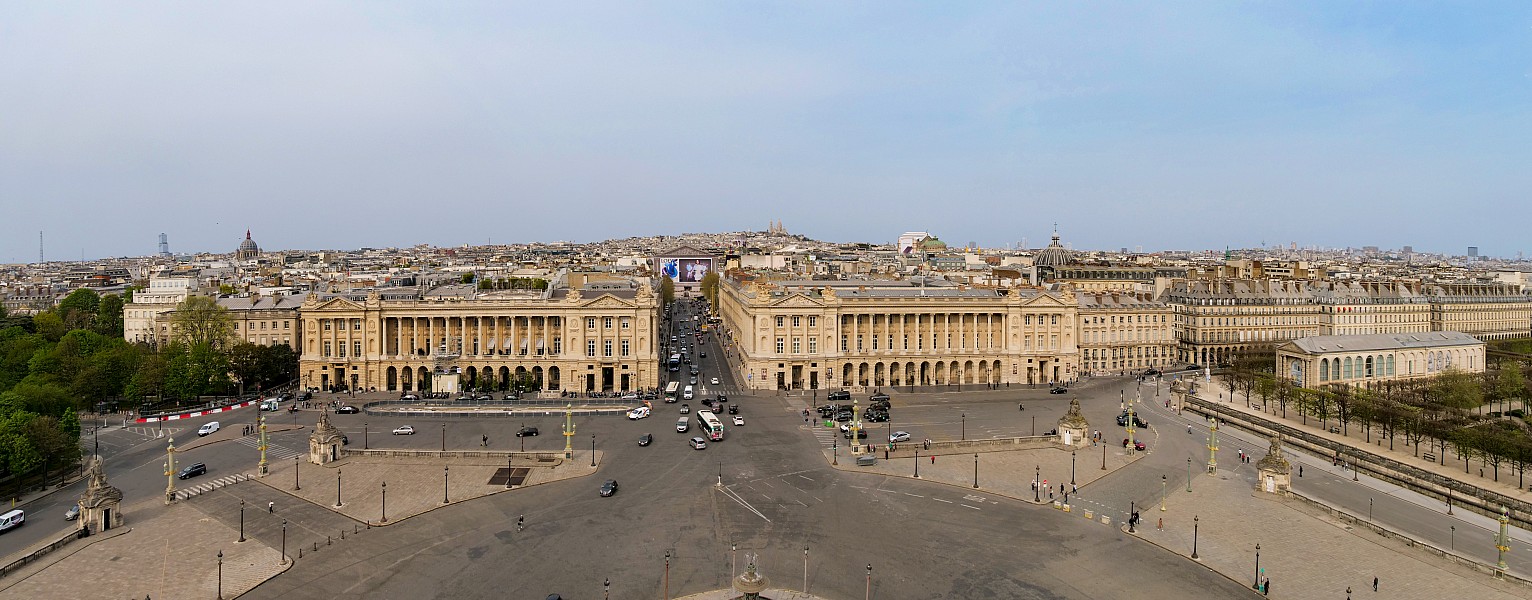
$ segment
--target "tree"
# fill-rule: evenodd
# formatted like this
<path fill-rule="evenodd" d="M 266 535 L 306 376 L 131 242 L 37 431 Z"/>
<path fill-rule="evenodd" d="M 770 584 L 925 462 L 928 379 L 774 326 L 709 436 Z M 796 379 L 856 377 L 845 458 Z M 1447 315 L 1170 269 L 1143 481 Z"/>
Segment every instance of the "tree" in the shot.
<path fill-rule="evenodd" d="M 232 376 L 238 385 L 238 395 L 244 395 L 247 385 L 255 384 L 258 380 L 260 375 L 259 371 L 263 347 L 246 342 L 241 342 L 229 348 L 226 354 Z"/>
<path fill-rule="evenodd" d="M 95 322 L 95 330 L 103 336 L 118 338 L 123 338 L 123 318 L 124 300 L 122 296 L 115 294 L 110 294 L 101 298 Z"/>
<path fill-rule="evenodd" d="M 675 285 L 673 280 L 668 275 L 664 276 L 660 285 L 660 297 L 662 307 L 668 306 L 675 301 Z"/>
<path fill-rule="evenodd" d="M 215 299 L 205 296 L 190 296 L 179 304 L 171 316 L 172 329 L 176 339 L 191 347 L 206 346 L 210 348 L 221 348 L 232 336 L 232 319 L 226 308 L 218 304 Z"/>
<path fill-rule="evenodd" d="M 1514 406 L 1515 401 L 1523 397 L 1526 391 L 1526 382 L 1522 376 L 1519 361 L 1512 360 L 1507 364 L 1503 364 L 1494 374 L 1490 396 L 1501 404 L 1500 413 L 1505 411 L 1505 403 L 1509 402 Z"/>
<path fill-rule="evenodd" d="M 68 330 L 92 328 L 99 309 L 100 297 L 96 292 L 87 288 L 81 288 L 70 293 L 60 302 L 56 310 Z"/>
<path fill-rule="evenodd" d="M 711 307 L 716 310 L 721 277 L 714 271 L 710 271 L 701 279 L 700 286 L 701 291 Z"/>

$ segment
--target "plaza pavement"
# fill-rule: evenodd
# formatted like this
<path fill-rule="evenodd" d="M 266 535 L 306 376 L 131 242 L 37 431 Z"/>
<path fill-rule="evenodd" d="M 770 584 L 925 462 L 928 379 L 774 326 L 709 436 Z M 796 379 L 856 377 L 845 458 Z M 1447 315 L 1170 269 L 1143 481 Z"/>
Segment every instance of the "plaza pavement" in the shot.
<path fill-rule="evenodd" d="M 963 451 L 945 450 L 933 460 L 924 450 L 919 456 L 919 477 L 924 480 L 971 490 L 975 489 L 975 451 L 978 457 L 978 492 L 1000 495 L 1028 502 L 1038 498 L 1044 503 L 1065 500 L 1059 489 L 1061 483 L 1068 489 L 1071 479 L 1071 452 L 1056 448 L 1027 450 L 993 451 L 986 449 Z M 1087 484 L 1126 466 L 1144 455 L 1136 452 L 1130 457 L 1122 446 L 1108 443 L 1084 447 L 1075 453 L 1073 471 L 1075 485 L 1083 490 Z M 914 479 L 917 459 L 912 457 L 884 459 L 883 450 L 873 450 L 878 462 L 871 466 L 855 466 L 855 456 L 842 447 L 838 450 L 826 449 L 823 453 L 827 464 L 833 463 L 840 470 L 873 473 Z M 1034 493 L 1032 482 L 1035 477 L 1047 482 L 1046 487 Z M 1104 448 L 1106 470 L 1102 469 Z"/>
<path fill-rule="evenodd" d="M 125 528 L 77 541 L 0 580 L 0 599 L 33 600 L 47 598 L 67 598 L 81 600 L 153 597 L 160 600 L 202 600 L 218 597 L 218 552 L 222 551 L 222 590 L 224 598 L 234 598 L 287 569 L 279 551 L 252 538 L 238 544 L 238 530 L 205 516 L 195 508 L 181 503 L 167 507 L 152 499 L 125 509 Z"/>

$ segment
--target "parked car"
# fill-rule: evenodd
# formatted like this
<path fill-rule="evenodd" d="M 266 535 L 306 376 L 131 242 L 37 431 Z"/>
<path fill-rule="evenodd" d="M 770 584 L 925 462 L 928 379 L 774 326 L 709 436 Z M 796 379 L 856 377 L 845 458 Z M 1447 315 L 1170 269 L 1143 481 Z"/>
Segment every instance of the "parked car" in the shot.
<path fill-rule="evenodd" d="M 207 470 L 205 463 L 195 463 L 185 467 L 178 472 L 177 478 L 184 480 L 196 476 L 205 474 Z"/>
<path fill-rule="evenodd" d="M 838 412 L 835 416 L 835 420 L 838 422 L 847 422 L 853 419 L 854 414 L 848 411 Z"/>
<path fill-rule="evenodd" d="M 651 444 L 653 440 L 653 438 L 651 434 L 646 433 L 639 437 L 638 445 L 643 446 L 647 446 Z"/>
<path fill-rule="evenodd" d="M 78 503 L 71 505 L 64 515 L 65 521 L 71 521 L 75 520 L 79 517 L 81 509 Z"/>
<path fill-rule="evenodd" d="M 744 421 L 743 417 L 739 416 L 734 416 L 732 421 L 735 426 L 744 426 Z"/>
<path fill-rule="evenodd" d="M 537 427 L 522 427 L 515 433 L 516 437 L 524 437 L 537 436 L 539 432 Z"/>
<path fill-rule="evenodd" d="M 200 437 L 208 435 L 217 432 L 220 428 L 220 423 L 217 421 L 212 421 L 203 425 L 198 429 L 197 434 Z"/>
<path fill-rule="evenodd" d="M 868 435 L 866 428 L 858 428 L 856 435 L 856 439 L 860 440 L 863 439 L 867 439 Z M 847 439 L 851 439 L 852 435 L 850 431 L 848 430 L 843 433 L 843 437 Z"/>
<path fill-rule="evenodd" d="M 1144 428 L 1148 427 L 1148 423 L 1141 419 L 1138 414 L 1133 414 L 1133 420 L 1134 426 L 1140 428 Z M 1125 413 L 1119 415 L 1116 420 L 1119 427 L 1126 427 L 1128 422 L 1128 415 Z"/>
<path fill-rule="evenodd" d="M 404 425 L 395 428 L 391 431 L 395 435 L 413 435 L 415 431 L 413 427 L 408 425 Z"/>
<path fill-rule="evenodd" d="M 690 443 L 691 447 L 697 450 L 702 450 L 707 447 L 706 440 L 701 437 L 694 437 L 690 439 Z"/>
<path fill-rule="evenodd" d="M 869 401 L 873 404 L 884 403 L 888 403 L 891 399 L 889 395 L 881 392 L 873 393 L 869 398 Z"/>
<path fill-rule="evenodd" d="M 1054 387 L 1050 389 L 1050 394 L 1066 394 L 1068 390 L 1063 387 Z"/>
<path fill-rule="evenodd" d="M 1137 440 L 1133 440 L 1134 449 L 1138 451 L 1142 451 L 1146 449 L 1145 444 L 1141 441 Z M 1124 448 L 1128 447 L 1129 443 L 1129 439 L 1124 438 L 1122 444 Z"/>
<path fill-rule="evenodd" d="M 600 497 L 609 497 L 615 494 L 619 490 L 618 482 L 614 479 L 609 479 L 604 482 L 600 488 L 599 493 Z"/>
<path fill-rule="evenodd" d="M 359 409 L 357 407 L 346 405 L 348 406 L 342 406 L 337 408 L 336 411 L 337 414 L 354 414 L 359 413 Z"/>
<path fill-rule="evenodd" d="M 897 431 L 890 435 L 890 443 L 896 443 L 908 441 L 912 438 L 910 433 L 906 431 Z"/>

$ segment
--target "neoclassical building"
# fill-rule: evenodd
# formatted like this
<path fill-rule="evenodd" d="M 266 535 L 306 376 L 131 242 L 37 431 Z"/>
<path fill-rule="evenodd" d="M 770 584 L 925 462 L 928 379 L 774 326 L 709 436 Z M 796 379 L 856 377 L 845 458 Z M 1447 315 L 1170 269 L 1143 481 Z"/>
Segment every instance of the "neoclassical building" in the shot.
<path fill-rule="evenodd" d="M 1084 292 L 1076 295 L 1079 306 L 1079 342 L 1081 368 L 1088 374 L 1107 374 L 1140 371 L 1150 368 L 1165 368 L 1175 361 L 1177 344 L 1174 335 L 1174 312 L 1170 306 L 1141 294 L 1106 292 Z"/>
<path fill-rule="evenodd" d="M 1079 373 L 1079 352 L 1076 342 L 1078 307 L 1072 292 L 1025 287 L 999 288 L 970 288 L 965 286 L 915 287 L 907 281 L 883 282 L 812 281 L 744 282 L 726 277 L 720 287 L 718 312 L 738 354 L 739 380 L 752 389 L 864 388 L 964 384 L 1044 383 L 1076 380 Z"/>
<path fill-rule="evenodd" d="M 1331 384 L 1367 386 L 1384 381 L 1409 379 L 1432 376 L 1450 369 L 1471 373 L 1484 372 L 1486 343 L 1462 332 L 1423 332 L 1419 333 L 1326 336 L 1316 336 L 1291 341 L 1277 346 L 1277 372 L 1298 386 L 1312 389 Z"/>
<path fill-rule="evenodd" d="M 301 309 L 303 322 L 300 375 L 304 387 L 417 391 L 430 389 L 433 371 L 456 376 L 463 389 L 507 389 L 512 381 L 528 381 L 539 391 L 625 391 L 657 387 L 659 367 L 654 335 L 658 328 L 658 300 L 646 279 L 571 288 L 554 285 L 545 290 L 477 291 L 470 285 L 445 286 L 420 295 L 382 296 L 376 291 L 361 295 L 323 297 L 310 294 Z"/>
<path fill-rule="evenodd" d="M 1305 288 L 1303 282 L 1288 280 L 1217 279 L 1213 280 L 1184 280 L 1174 282 L 1159 299 L 1175 308 L 1174 334 L 1178 341 L 1178 360 L 1212 366 L 1230 362 L 1241 353 L 1263 346 L 1268 347 L 1290 340 L 1319 335 L 1320 316 L 1315 299 Z"/>
<path fill-rule="evenodd" d="M 1426 286 L 1424 292 L 1431 302 L 1431 331 L 1459 331 L 1483 340 L 1495 340 L 1527 337 L 1532 334 L 1532 297 L 1514 287 L 1502 284 L 1434 284 Z"/>

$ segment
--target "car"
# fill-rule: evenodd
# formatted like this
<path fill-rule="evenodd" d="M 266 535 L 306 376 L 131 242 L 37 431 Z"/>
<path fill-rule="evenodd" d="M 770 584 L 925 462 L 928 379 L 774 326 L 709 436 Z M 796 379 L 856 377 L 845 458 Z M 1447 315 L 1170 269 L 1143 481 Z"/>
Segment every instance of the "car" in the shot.
<path fill-rule="evenodd" d="M 360 412 L 358 408 L 353 406 L 345 405 L 347 406 L 341 406 L 336 409 L 336 414 L 356 414 Z"/>
<path fill-rule="evenodd" d="M 677 420 L 676 427 L 677 432 L 681 432 L 684 433 L 689 431 L 689 420 L 684 417 Z"/>
<path fill-rule="evenodd" d="M 872 411 L 865 414 L 864 417 L 868 422 L 887 422 L 890 418 L 888 412 Z"/>
<path fill-rule="evenodd" d="M 515 434 L 516 437 L 526 437 L 537 436 L 539 435 L 539 431 L 537 427 L 522 427 Z"/>
<path fill-rule="evenodd" d="M 734 416 L 732 420 L 735 426 L 744 426 L 744 420 L 742 416 Z"/>
<path fill-rule="evenodd" d="M 720 394 L 718 395 L 717 396 L 717 400 L 720 404 L 728 402 L 728 399 L 726 395 Z"/>
<path fill-rule="evenodd" d="M 648 417 L 650 413 L 650 409 L 647 407 L 638 407 L 631 410 L 627 413 L 627 417 L 631 420 L 636 420 Z"/>
<path fill-rule="evenodd" d="M 691 412 L 688 404 L 684 403 L 680 406 L 679 414 L 688 414 Z"/>
<path fill-rule="evenodd" d="M 697 385 L 699 381 L 698 377 L 694 375 L 689 378 L 689 384 L 692 385 Z"/>
<path fill-rule="evenodd" d="M 1052 387 L 1049 392 L 1051 394 L 1065 394 L 1069 391 L 1065 388 L 1061 387 Z"/>
<path fill-rule="evenodd" d="M 636 393 L 627 393 L 620 398 L 623 400 L 640 400 L 640 395 Z"/>
<path fill-rule="evenodd" d="M 600 488 L 599 493 L 600 497 L 609 497 L 615 494 L 619 490 L 618 482 L 614 479 L 609 479 L 604 482 Z"/>
<path fill-rule="evenodd" d="M 867 439 L 868 433 L 865 428 L 859 428 L 856 432 L 856 439 Z M 843 433 L 843 437 L 847 439 L 851 439 L 852 435 L 851 431 L 848 430 Z"/>
<path fill-rule="evenodd" d="M 895 443 L 909 441 L 912 437 L 910 433 L 906 431 L 897 431 L 890 435 L 890 443 Z"/>
<path fill-rule="evenodd" d="M 207 470 L 205 463 L 195 463 L 181 469 L 177 474 L 177 478 L 184 480 L 196 476 L 205 474 Z"/>
<path fill-rule="evenodd" d="M 702 450 L 707 447 L 706 440 L 701 437 L 692 437 L 689 442 L 692 448 L 696 450 Z"/>
<path fill-rule="evenodd" d="M 719 385 L 720 383 L 719 379 L 717 377 L 714 377 L 710 378 L 710 384 L 713 385 Z"/>
<path fill-rule="evenodd" d="M 1141 441 L 1137 440 L 1133 440 L 1134 449 L 1138 451 L 1142 451 L 1146 449 L 1145 444 Z M 1124 438 L 1122 444 L 1124 448 L 1128 447 L 1129 443 L 1129 439 Z"/>
<path fill-rule="evenodd" d="M 833 403 L 834 402 L 844 400 L 850 400 L 851 396 L 850 392 L 846 390 L 836 390 L 828 392 L 827 400 Z"/>
<path fill-rule="evenodd" d="M 851 420 L 854 416 L 854 414 L 848 411 L 844 411 L 842 412 L 838 412 L 835 416 L 835 420 L 838 422 L 847 422 Z"/>
<path fill-rule="evenodd" d="M 653 440 L 653 438 L 651 434 L 646 433 L 639 437 L 638 445 L 643 446 L 647 446 L 651 444 Z"/>
<path fill-rule="evenodd" d="M 1160 371 L 1154 368 L 1150 368 L 1144 372 L 1144 376 L 1150 376 L 1159 375 Z"/>
<path fill-rule="evenodd" d="M 690 375 L 695 376 L 700 374 L 700 369 L 695 365 L 690 368 L 689 373 Z"/>
<path fill-rule="evenodd" d="M 701 404 L 711 410 L 716 410 L 716 403 L 713 399 L 709 398 L 704 398 Z"/>
<path fill-rule="evenodd" d="M 870 409 L 886 411 L 891 409 L 891 404 L 887 399 L 874 401 L 868 405 Z"/>
<path fill-rule="evenodd" d="M 876 392 L 869 397 L 869 401 L 875 404 L 881 402 L 887 403 L 891 399 L 889 395 L 885 393 L 880 392 Z"/>
<path fill-rule="evenodd" d="M 1196 364 L 1190 364 L 1185 367 L 1185 370 L 1191 371 L 1200 370 L 1202 367 Z"/>
<path fill-rule="evenodd" d="M 735 415 L 739 414 L 739 409 L 737 404 L 730 404 L 727 410 L 729 415 Z"/>
<path fill-rule="evenodd" d="M 404 425 L 396 428 L 391 431 L 395 435 L 412 435 L 416 432 L 413 427 L 408 425 Z"/>
<path fill-rule="evenodd" d="M 1136 428 L 1147 428 L 1149 425 L 1136 414 L 1133 417 L 1133 423 Z M 1117 425 L 1121 427 L 1126 427 L 1128 422 L 1128 415 L 1119 415 L 1117 418 Z"/>
<path fill-rule="evenodd" d="M 837 411 L 835 405 L 827 404 L 817 407 L 817 411 L 821 417 L 828 418 L 835 414 Z"/>
<path fill-rule="evenodd" d="M 79 517 L 81 509 L 78 503 L 71 505 L 64 515 L 65 521 L 74 521 Z"/>
<path fill-rule="evenodd" d="M 699 358 L 706 358 L 707 355 L 706 352 L 699 352 Z M 699 333 L 698 337 L 700 338 L 701 336 Z M 716 384 L 716 379 L 714 383 Z"/>
<path fill-rule="evenodd" d="M 220 423 L 217 421 L 212 421 L 203 425 L 198 429 L 197 434 L 200 437 L 208 435 L 217 432 L 220 428 Z"/>

